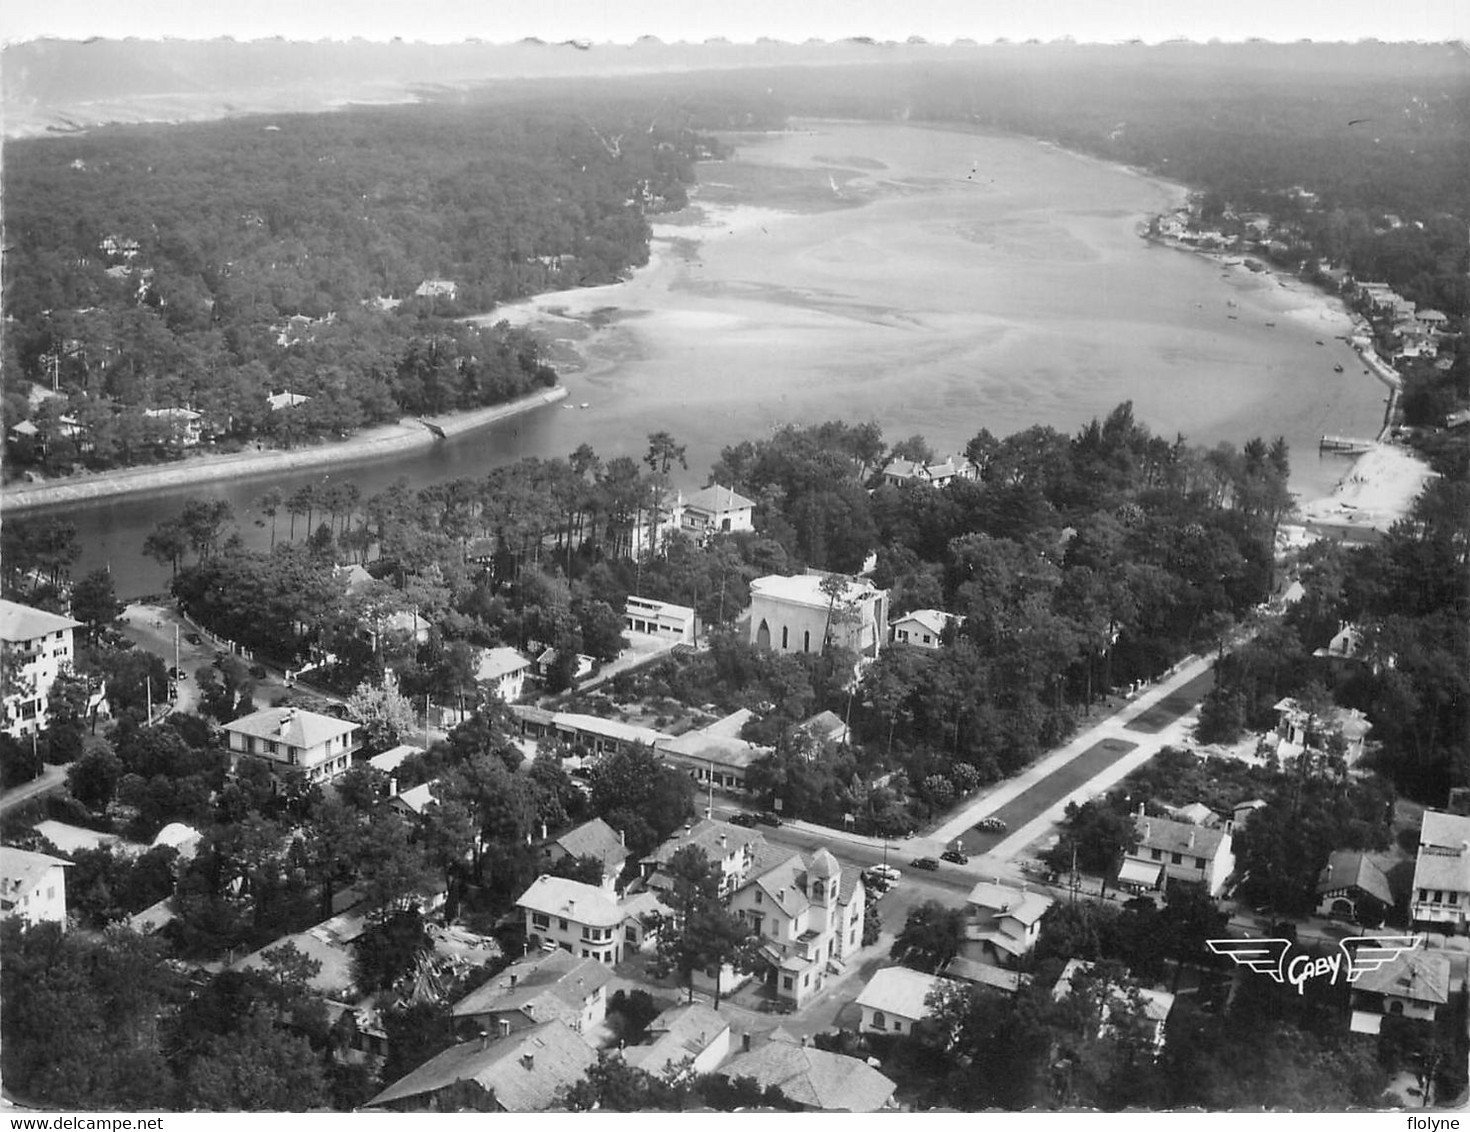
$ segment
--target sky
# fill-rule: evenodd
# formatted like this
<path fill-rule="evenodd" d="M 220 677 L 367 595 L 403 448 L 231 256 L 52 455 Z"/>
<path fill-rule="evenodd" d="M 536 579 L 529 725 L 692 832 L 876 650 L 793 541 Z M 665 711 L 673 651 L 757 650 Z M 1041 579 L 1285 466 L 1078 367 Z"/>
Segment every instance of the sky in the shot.
<path fill-rule="evenodd" d="M 0 41 L 14 43 L 40 37 L 187 38 L 393 39 L 449 43 L 471 38 L 504 43 L 531 36 L 554 42 L 570 39 L 627 44 L 642 35 L 695 42 L 718 37 L 747 43 L 761 36 L 788 41 L 866 36 L 880 40 L 903 40 L 915 35 L 939 43 L 965 36 L 979 41 L 1071 38 L 1084 42 L 1241 39 L 1344 41 L 1374 38 L 1392 42 L 1470 40 L 1470 0 L 960 0 L 109 0 L 6 0 L 0 7 Z"/>

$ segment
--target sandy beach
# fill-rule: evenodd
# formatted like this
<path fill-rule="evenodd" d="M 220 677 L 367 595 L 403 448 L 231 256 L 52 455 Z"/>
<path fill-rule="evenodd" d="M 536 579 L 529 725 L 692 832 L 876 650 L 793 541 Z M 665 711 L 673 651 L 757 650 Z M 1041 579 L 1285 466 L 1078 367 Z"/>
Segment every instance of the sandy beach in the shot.
<path fill-rule="evenodd" d="M 1345 528 L 1386 532 L 1393 523 L 1407 516 L 1424 486 L 1437 476 L 1426 463 L 1405 447 L 1385 443 L 1377 445 L 1356 460 L 1348 473 L 1329 496 L 1298 505 L 1297 514 L 1300 521 L 1310 527 Z"/>
<path fill-rule="evenodd" d="M 8 485 L 0 493 L 0 509 L 7 513 L 71 502 L 124 496 L 191 484 L 273 475 L 283 472 L 357 462 L 431 446 L 441 439 L 423 423 L 429 422 L 450 438 L 564 399 L 568 391 L 560 386 L 503 404 L 434 418 L 407 419 L 365 430 L 342 441 L 301 448 L 252 450 L 238 453 L 192 455 L 177 463 L 79 475 L 37 484 Z"/>

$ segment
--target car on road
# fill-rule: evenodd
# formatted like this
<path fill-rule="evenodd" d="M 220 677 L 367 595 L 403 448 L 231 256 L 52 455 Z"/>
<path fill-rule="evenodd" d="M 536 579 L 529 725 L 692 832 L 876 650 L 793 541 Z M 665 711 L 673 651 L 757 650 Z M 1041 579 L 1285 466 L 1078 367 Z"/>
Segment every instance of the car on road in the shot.
<path fill-rule="evenodd" d="M 184 635 L 184 638 L 189 644 L 197 646 L 203 644 L 203 639 L 199 633 L 195 632 L 190 632 Z"/>
<path fill-rule="evenodd" d="M 773 813 L 763 813 L 758 816 L 757 820 L 760 824 L 775 828 L 781 827 L 783 823 L 782 819 L 777 815 Z"/>
<path fill-rule="evenodd" d="M 955 849 L 951 849 L 941 853 L 941 860 L 960 865 L 968 864 L 969 857 L 961 851 Z"/>
<path fill-rule="evenodd" d="M 874 876 L 887 880 L 891 884 L 897 884 L 902 877 L 902 873 L 897 868 L 883 864 L 871 866 L 867 871 Z"/>
<path fill-rule="evenodd" d="M 1007 830 L 1007 824 L 1003 820 L 993 816 L 987 817 L 978 822 L 976 828 L 982 832 L 1003 833 Z"/>
<path fill-rule="evenodd" d="M 175 680 L 185 680 L 187 677 L 184 671 L 177 667 L 172 667 L 168 669 L 168 675 Z"/>
<path fill-rule="evenodd" d="M 758 819 L 755 815 L 745 812 L 739 812 L 730 817 L 729 822 L 731 824 L 747 828 L 753 827 L 758 824 Z"/>
<path fill-rule="evenodd" d="M 913 859 L 910 863 L 912 867 L 927 871 L 938 871 L 940 863 L 937 859 L 930 857 L 921 857 Z"/>

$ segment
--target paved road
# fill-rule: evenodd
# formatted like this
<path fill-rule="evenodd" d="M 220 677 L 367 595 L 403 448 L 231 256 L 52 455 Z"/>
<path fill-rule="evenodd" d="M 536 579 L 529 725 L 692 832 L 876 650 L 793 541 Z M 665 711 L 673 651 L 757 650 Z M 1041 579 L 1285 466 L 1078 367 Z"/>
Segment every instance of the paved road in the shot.
<path fill-rule="evenodd" d="M 48 793 L 61 787 L 65 780 L 67 769 L 66 765 L 44 764 L 42 774 L 31 781 L 17 786 L 0 796 L 0 815 L 30 799 Z"/>

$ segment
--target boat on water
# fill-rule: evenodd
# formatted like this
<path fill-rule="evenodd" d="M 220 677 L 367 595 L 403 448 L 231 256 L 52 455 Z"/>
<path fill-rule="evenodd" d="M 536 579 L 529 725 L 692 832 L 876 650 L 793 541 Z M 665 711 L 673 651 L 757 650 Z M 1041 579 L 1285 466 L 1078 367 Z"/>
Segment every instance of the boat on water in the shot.
<path fill-rule="evenodd" d="M 1316 340 L 1316 345 L 1321 346 L 1325 345 L 1324 344 L 1323 340 L 1318 339 L 1320 340 Z"/>
<path fill-rule="evenodd" d="M 1264 323 L 1266 327 L 1274 328 L 1277 324 L 1273 321 L 1268 321 Z"/>
<path fill-rule="evenodd" d="M 1339 374 L 1344 372 L 1344 367 L 1341 363 L 1334 365 L 1334 372 L 1339 373 Z"/>
<path fill-rule="evenodd" d="M 581 409 L 587 409 L 591 406 L 586 402 L 584 402 L 577 406 Z"/>
<path fill-rule="evenodd" d="M 1238 320 L 1238 315 L 1233 314 L 1229 314 L 1227 317 L 1232 320 Z"/>

